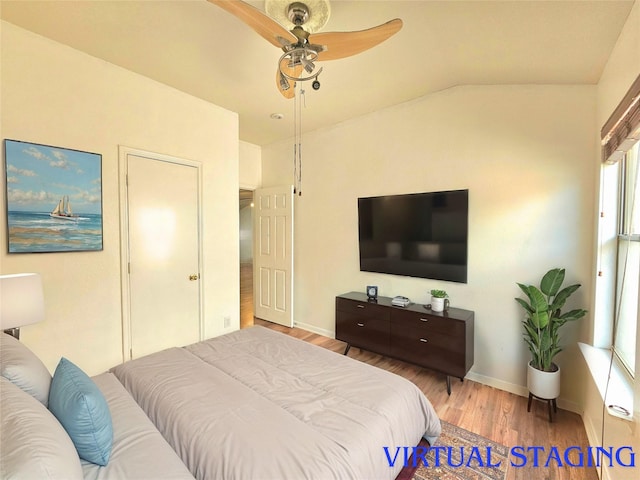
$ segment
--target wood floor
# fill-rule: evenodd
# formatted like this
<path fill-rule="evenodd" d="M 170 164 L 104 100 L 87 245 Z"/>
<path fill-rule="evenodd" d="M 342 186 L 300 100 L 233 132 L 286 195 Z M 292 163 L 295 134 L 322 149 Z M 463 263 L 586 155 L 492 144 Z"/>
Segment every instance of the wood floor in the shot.
<path fill-rule="evenodd" d="M 244 262 L 240 264 L 240 328 L 244 328 L 248 326 L 253 325 L 254 321 L 253 296 L 253 264 L 249 262 Z"/>
<path fill-rule="evenodd" d="M 539 456 L 539 467 L 533 468 L 533 453 L 526 454 L 528 466 L 521 467 L 509 466 L 507 480 L 533 479 L 538 480 L 597 480 L 598 476 L 594 467 L 568 467 L 562 458 L 563 468 L 558 468 L 556 460 L 551 459 L 548 468 L 544 466 L 551 448 L 555 446 L 562 456 L 567 447 L 578 446 L 587 452 L 588 443 L 582 420 L 578 414 L 559 409 L 552 424 L 548 422 L 546 404 L 534 402 L 530 413 L 527 412 L 527 402 L 526 398 L 468 380 L 452 380 L 452 396 L 447 395 L 444 376 L 425 369 L 356 348 L 352 348 L 349 353 L 350 357 L 390 371 L 406 378 L 415 383 L 427 396 L 441 419 L 476 433 L 511 448 L 518 446 L 540 446 L 546 449 Z M 345 346 L 343 342 L 296 328 L 291 329 L 255 318 L 253 323 L 282 332 L 339 353 L 343 353 Z M 579 461 L 572 449 L 570 459 L 575 465 Z M 511 458 L 518 465 L 524 462 L 518 457 Z"/>

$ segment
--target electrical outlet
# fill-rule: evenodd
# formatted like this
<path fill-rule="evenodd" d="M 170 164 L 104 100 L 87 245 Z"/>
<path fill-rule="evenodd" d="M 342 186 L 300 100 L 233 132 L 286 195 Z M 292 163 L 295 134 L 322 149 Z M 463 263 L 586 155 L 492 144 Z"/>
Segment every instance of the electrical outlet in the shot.
<path fill-rule="evenodd" d="M 230 327 L 230 316 L 224 316 L 223 321 L 224 319 L 224 328 L 226 328 Z"/>

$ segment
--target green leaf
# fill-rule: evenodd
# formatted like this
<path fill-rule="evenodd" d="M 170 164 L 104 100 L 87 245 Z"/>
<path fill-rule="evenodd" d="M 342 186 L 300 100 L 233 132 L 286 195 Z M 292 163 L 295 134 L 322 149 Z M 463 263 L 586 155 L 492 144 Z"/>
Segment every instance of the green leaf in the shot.
<path fill-rule="evenodd" d="M 527 297 L 531 300 L 529 293 L 529 288 L 530 286 L 525 284 L 519 283 L 517 283 L 518 286 Z"/>
<path fill-rule="evenodd" d="M 533 312 L 531 316 L 532 321 L 535 327 L 541 329 L 545 329 L 549 323 L 549 316 L 547 310 L 540 312 Z"/>
<path fill-rule="evenodd" d="M 539 339 L 538 330 L 529 325 L 525 323 L 524 322 L 524 327 L 528 336 L 531 338 L 531 341 L 537 344 L 539 343 Z"/>
<path fill-rule="evenodd" d="M 562 284 L 564 280 L 565 274 L 565 269 L 557 268 L 548 271 L 543 277 L 540 284 L 540 288 L 544 294 L 548 297 L 552 297 L 556 295 Z"/>
<path fill-rule="evenodd" d="M 533 309 L 527 302 L 520 298 L 515 298 L 516 301 L 524 308 L 526 312 L 531 313 L 533 313 L 534 310 Z"/>
<path fill-rule="evenodd" d="M 540 312 L 548 310 L 548 306 L 546 298 L 540 290 L 534 286 L 528 286 L 527 290 L 527 294 L 531 301 L 531 306 L 535 312 Z"/>
<path fill-rule="evenodd" d="M 564 305 L 566 301 L 581 285 L 580 284 L 576 284 L 565 288 L 558 293 L 557 294 L 554 299 L 551 307 L 553 310 L 557 310 L 561 309 Z"/>
<path fill-rule="evenodd" d="M 570 321 L 577 320 L 585 316 L 587 312 L 587 310 L 581 309 L 576 309 L 565 313 L 560 316 L 559 319 L 566 321 Z"/>
<path fill-rule="evenodd" d="M 526 292 L 531 302 L 531 307 L 533 311 L 530 314 L 532 323 L 536 328 L 543 329 L 546 327 L 549 322 L 549 318 L 548 307 L 546 299 L 540 290 L 534 286 L 526 286 Z"/>

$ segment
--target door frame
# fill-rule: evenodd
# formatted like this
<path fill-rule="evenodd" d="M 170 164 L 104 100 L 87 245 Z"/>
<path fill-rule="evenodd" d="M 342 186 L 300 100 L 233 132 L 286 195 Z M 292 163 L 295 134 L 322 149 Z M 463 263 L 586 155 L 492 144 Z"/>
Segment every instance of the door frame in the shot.
<path fill-rule="evenodd" d="M 199 328 L 199 339 L 203 340 L 204 324 L 204 313 L 203 284 L 205 276 L 203 270 L 203 240 L 202 233 L 203 229 L 202 206 L 202 163 L 172 156 L 125 146 L 119 145 L 118 149 L 119 163 L 119 199 L 120 221 L 120 252 L 121 302 L 122 332 L 122 361 L 132 360 L 131 306 L 131 299 L 129 269 L 130 256 L 129 239 L 129 212 L 127 175 L 128 171 L 128 156 L 132 155 L 146 158 L 151 160 L 171 163 L 196 168 L 198 186 L 197 204 L 198 267 L 201 276 L 198 282 L 199 314 L 198 324 Z"/>
<path fill-rule="evenodd" d="M 251 225 L 252 235 L 253 241 L 251 246 L 252 252 L 252 270 L 255 257 L 256 247 L 255 247 L 254 224 L 254 208 L 252 208 L 251 215 Z M 243 190 L 247 191 L 251 191 L 255 201 L 255 191 L 261 187 L 254 185 L 240 183 L 238 188 L 238 192 Z M 254 275 L 252 271 L 252 287 L 251 291 L 252 305 L 252 310 L 253 316 L 255 319 L 255 294 Z M 242 272 L 240 272 L 240 318 L 240 328 L 242 328 L 242 314 L 241 310 L 242 300 Z M 239 269 L 241 266 L 239 263 Z"/>

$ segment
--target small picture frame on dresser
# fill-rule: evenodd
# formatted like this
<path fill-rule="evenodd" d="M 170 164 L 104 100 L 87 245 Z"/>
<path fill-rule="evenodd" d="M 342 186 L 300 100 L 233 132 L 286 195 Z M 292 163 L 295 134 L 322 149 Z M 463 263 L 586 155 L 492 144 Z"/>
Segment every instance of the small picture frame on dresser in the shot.
<path fill-rule="evenodd" d="M 370 302 L 377 302 L 378 296 L 378 287 L 376 286 L 367 286 L 366 288 L 367 300 Z"/>

